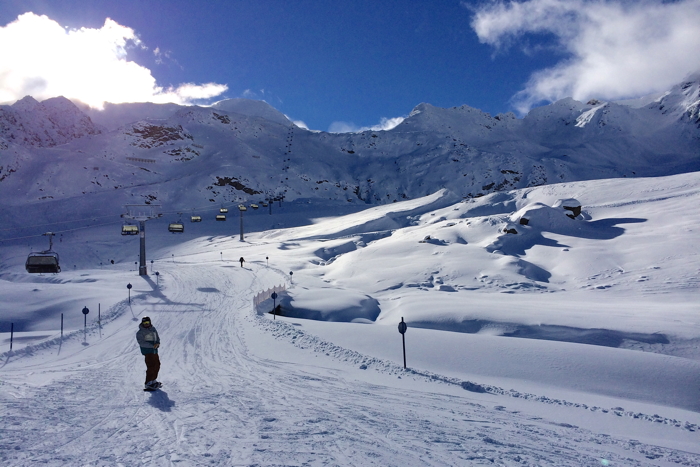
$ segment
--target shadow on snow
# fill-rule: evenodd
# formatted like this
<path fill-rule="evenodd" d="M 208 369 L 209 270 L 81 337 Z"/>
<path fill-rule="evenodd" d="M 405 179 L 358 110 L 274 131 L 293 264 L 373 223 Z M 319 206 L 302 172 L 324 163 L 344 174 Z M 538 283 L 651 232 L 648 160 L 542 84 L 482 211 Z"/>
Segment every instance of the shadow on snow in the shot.
<path fill-rule="evenodd" d="M 649 334 L 600 329 L 590 329 L 553 325 L 527 325 L 511 323 L 496 323 L 484 320 L 467 320 L 459 322 L 445 323 L 423 322 L 411 322 L 411 327 L 476 334 L 491 329 L 500 329 L 500 335 L 507 337 L 514 337 L 574 343 L 619 348 L 625 341 L 633 341 L 650 344 L 666 344 L 671 343 L 665 335 L 657 333 Z"/>

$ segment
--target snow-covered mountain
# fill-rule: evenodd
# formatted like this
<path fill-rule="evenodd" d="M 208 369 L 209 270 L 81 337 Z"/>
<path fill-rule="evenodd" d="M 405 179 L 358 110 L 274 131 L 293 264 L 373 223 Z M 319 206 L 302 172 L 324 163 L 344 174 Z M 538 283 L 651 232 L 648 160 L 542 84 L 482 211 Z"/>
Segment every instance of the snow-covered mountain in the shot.
<path fill-rule="evenodd" d="M 424 196 L 444 188 L 466 199 L 497 191 L 570 181 L 620 177 L 657 176 L 700 170 L 700 79 L 678 85 L 656 101 L 640 108 L 592 100 L 584 104 L 568 98 L 533 110 L 522 120 L 509 113 L 492 116 L 467 106 L 445 109 L 420 103 L 401 124 L 392 130 L 337 134 L 309 131 L 298 127 L 265 102 L 240 99 L 225 100 L 210 107 L 146 104 L 107 105 L 104 110 L 81 110 L 62 97 L 39 103 L 29 96 L 10 106 L 0 106 L 0 198 L 5 204 L 22 205 L 62 201 L 88 194 L 105 209 L 118 210 L 128 202 L 158 202 L 175 211 L 188 211 L 202 206 L 261 201 L 264 197 L 284 195 L 286 199 L 312 198 L 354 203 L 382 204 Z"/>
<path fill-rule="evenodd" d="M 8 145 L 13 144 L 30 148 L 41 148 L 58 146 L 89 135 L 98 135 L 102 130 L 96 125 L 70 101 L 63 97 L 59 97 L 48 99 L 40 103 L 29 95 L 9 106 L 0 106 L 0 148 L 7 149 Z"/>

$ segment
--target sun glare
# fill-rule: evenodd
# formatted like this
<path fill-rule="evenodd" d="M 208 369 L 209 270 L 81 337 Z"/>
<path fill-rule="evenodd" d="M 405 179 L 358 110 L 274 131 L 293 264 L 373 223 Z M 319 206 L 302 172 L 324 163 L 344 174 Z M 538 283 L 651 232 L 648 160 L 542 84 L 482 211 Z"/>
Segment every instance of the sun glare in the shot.
<path fill-rule="evenodd" d="M 95 108 L 102 108 L 105 102 L 119 103 L 128 102 L 172 102 L 186 104 L 199 99 L 206 99 L 220 95 L 228 89 L 226 85 L 213 83 L 201 84 L 186 83 L 177 87 L 164 88 L 158 85 L 150 70 L 128 59 L 128 49 L 134 47 L 146 48 L 133 30 L 108 18 L 101 29 L 82 28 L 72 30 L 63 27 L 52 19 L 29 12 L 19 16 L 16 20 L 0 29 L 0 44 L 13 44 L 13 47 L 0 47 L 0 102 L 13 102 L 29 94 L 39 100 L 61 95 L 79 100 Z"/>

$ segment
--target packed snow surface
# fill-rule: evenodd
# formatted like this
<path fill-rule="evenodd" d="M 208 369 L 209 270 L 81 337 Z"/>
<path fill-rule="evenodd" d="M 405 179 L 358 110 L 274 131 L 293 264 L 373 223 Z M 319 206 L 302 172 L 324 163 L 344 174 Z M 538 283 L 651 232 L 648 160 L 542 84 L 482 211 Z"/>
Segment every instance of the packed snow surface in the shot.
<path fill-rule="evenodd" d="M 50 465 L 480 465 L 637 466 L 700 465 L 700 247 L 698 243 L 700 172 L 667 177 L 586 181 L 501 192 L 465 201 L 446 189 L 423 198 L 341 214 L 338 206 L 311 199 L 275 204 L 274 212 L 248 210 L 244 242 L 239 239 L 238 213 L 226 222 L 186 223 L 184 235 L 167 233 L 168 218 L 147 221 L 148 276 L 137 275 L 138 237 L 120 236 L 120 221 L 76 218 L 68 225 L 35 226 L 55 230 L 54 249 L 62 256 L 60 275 L 30 275 L 23 271 L 27 253 L 47 248 L 45 237 L 5 232 L 0 246 L 1 342 L 6 351 L 0 355 L 0 463 L 11 466 Z M 142 316 L 149 316 L 161 335 L 162 391 L 142 392 L 145 367 L 134 337 Z M 403 367 L 402 339 L 396 327 L 403 317 L 409 328 L 405 336 L 407 368 Z M 69 205 L 53 214 L 70 218 Z M 14 325 L 13 350 L 9 351 L 11 321 Z M 269 290 L 280 290 L 274 304 Z M 90 310 L 84 328 L 83 306 Z M 280 303 L 279 316 L 268 313 Z"/>

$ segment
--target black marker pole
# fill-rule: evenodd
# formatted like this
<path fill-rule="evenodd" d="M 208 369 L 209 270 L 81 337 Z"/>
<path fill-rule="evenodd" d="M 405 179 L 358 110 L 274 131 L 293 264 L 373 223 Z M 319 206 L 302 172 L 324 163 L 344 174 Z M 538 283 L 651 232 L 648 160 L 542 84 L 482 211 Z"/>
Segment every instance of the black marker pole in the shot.
<path fill-rule="evenodd" d="M 403 350 L 404 369 L 406 369 L 406 357 L 405 338 L 405 334 L 407 330 L 407 325 L 404 321 L 404 318 L 402 317 L 400 322 L 398 326 L 398 329 L 402 336 Z"/>
<path fill-rule="evenodd" d="M 278 296 L 276 292 L 274 292 L 271 294 L 271 298 L 273 298 L 273 320 L 277 319 L 276 318 L 276 299 Z"/>
<path fill-rule="evenodd" d="M 86 307 L 85 306 L 82 310 L 82 312 L 84 315 L 84 340 L 83 345 L 87 345 L 86 340 L 86 326 L 87 314 L 89 313 L 89 309 Z"/>

